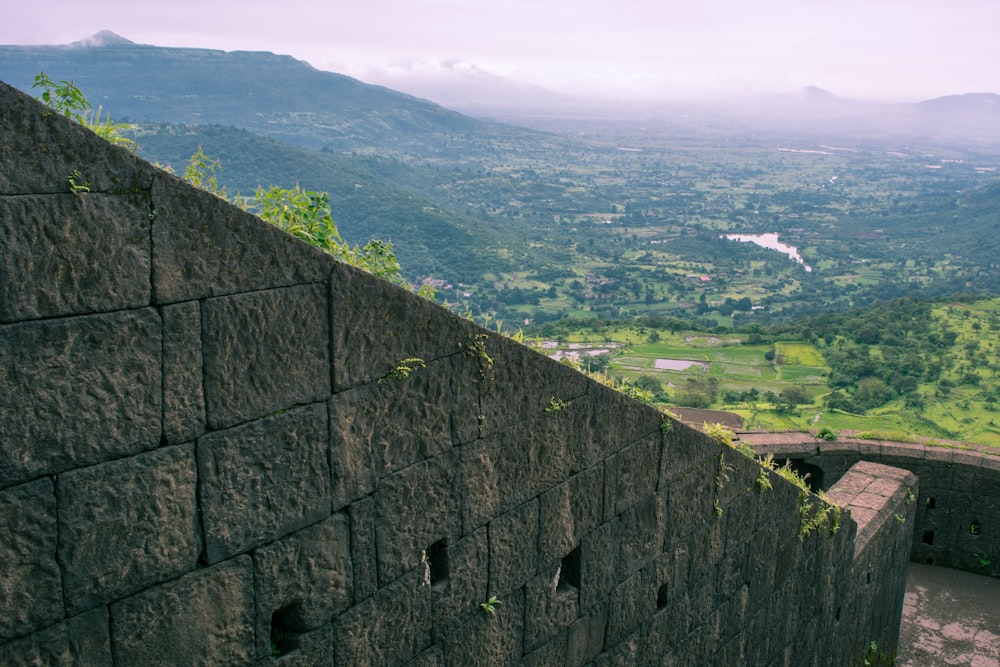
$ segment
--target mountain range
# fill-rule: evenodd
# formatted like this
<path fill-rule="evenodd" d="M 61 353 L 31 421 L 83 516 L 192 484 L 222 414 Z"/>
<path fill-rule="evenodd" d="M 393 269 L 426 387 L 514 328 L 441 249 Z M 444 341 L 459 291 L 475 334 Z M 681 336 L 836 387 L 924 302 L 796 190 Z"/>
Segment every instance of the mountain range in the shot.
<path fill-rule="evenodd" d="M 498 132 L 483 120 L 486 116 L 514 122 L 536 118 L 693 118 L 716 129 L 733 124 L 768 129 L 945 137 L 1000 143 L 1000 94 L 971 92 L 907 105 L 845 99 L 814 86 L 798 92 L 741 97 L 736 95 L 686 103 L 611 104 L 564 96 L 528 84 L 496 76 L 470 63 L 450 61 L 433 70 L 417 69 L 381 78 L 407 93 L 314 68 L 304 61 L 272 53 L 165 47 L 137 44 L 107 30 L 87 39 L 63 46 L 0 46 L 0 79 L 28 91 L 39 69 L 56 79 L 71 79 L 117 117 L 139 122 L 165 122 L 233 125 L 316 149 L 343 151 L 385 150 L 445 155 L 463 151 L 470 134 Z"/>

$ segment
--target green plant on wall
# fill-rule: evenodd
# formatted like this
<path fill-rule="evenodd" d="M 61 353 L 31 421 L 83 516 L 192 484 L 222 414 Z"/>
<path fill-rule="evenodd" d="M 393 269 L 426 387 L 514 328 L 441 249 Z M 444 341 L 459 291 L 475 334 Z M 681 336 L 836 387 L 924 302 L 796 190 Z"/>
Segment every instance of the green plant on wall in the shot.
<path fill-rule="evenodd" d="M 413 357 L 401 360 L 392 370 L 390 370 L 384 379 L 406 379 L 415 370 L 426 367 L 426 363 L 420 358 Z M 382 379 L 377 382 L 381 383 Z"/>
<path fill-rule="evenodd" d="M 71 81 L 61 80 L 56 82 L 41 70 L 35 77 L 33 87 L 42 89 L 38 99 L 55 111 L 89 129 L 98 135 L 114 144 L 122 146 L 134 152 L 138 146 L 135 142 L 121 134 L 130 125 L 111 122 L 110 114 L 102 119 L 103 109 L 99 106 L 95 113 L 92 105 L 80 89 Z"/>
<path fill-rule="evenodd" d="M 497 607 L 503 603 L 494 595 L 490 597 L 487 601 L 480 604 L 481 609 L 485 612 L 491 615 L 495 615 L 497 611 Z"/>
<path fill-rule="evenodd" d="M 564 401 L 553 396 L 550 400 L 549 404 L 544 410 L 549 413 L 561 411 L 567 407 L 567 403 Z"/>

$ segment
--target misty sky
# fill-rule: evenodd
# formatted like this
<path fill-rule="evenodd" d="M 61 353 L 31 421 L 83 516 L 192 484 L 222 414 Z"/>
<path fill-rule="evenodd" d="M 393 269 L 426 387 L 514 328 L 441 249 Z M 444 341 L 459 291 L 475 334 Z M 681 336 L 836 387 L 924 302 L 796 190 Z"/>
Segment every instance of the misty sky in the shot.
<path fill-rule="evenodd" d="M 559 91 L 642 97 L 797 90 L 812 84 L 844 97 L 915 101 L 950 94 L 1000 91 L 1000 0 L 351 0 L 219 1 L 165 0 L 36 0 L 7 3 L 0 24 L 0 44 L 66 44 L 107 29 L 136 42 L 157 45 L 271 51 L 302 59 L 321 69 L 340 72 L 368 81 L 388 82 L 405 72 L 430 74 L 446 63 L 472 63 L 478 68 Z"/>

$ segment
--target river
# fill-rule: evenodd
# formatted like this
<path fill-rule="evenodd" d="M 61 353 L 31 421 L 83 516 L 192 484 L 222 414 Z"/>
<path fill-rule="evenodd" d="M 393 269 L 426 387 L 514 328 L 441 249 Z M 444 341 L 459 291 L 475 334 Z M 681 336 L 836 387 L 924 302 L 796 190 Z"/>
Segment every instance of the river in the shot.
<path fill-rule="evenodd" d="M 806 264 L 796 248 L 780 241 L 778 233 L 766 233 L 764 234 L 730 234 L 722 235 L 724 238 L 741 242 L 751 242 L 759 246 L 770 249 L 776 250 L 785 254 L 795 261 L 803 265 L 807 272 L 811 272 L 812 268 Z"/>

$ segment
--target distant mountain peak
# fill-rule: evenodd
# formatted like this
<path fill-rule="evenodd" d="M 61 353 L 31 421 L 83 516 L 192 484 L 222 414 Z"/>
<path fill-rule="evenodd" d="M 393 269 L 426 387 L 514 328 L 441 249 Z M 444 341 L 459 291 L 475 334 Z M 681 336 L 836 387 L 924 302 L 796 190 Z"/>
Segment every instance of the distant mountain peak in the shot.
<path fill-rule="evenodd" d="M 135 43 L 109 30 L 102 30 L 85 39 L 71 43 L 69 46 L 74 47 L 98 47 L 109 46 L 134 45 Z"/>
<path fill-rule="evenodd" d="M 803 93 L 806 99 L 817 99 L 831 100 L 838 99 L 836 95 L 828 91 L 813 85 L 803 88 Z"/>

